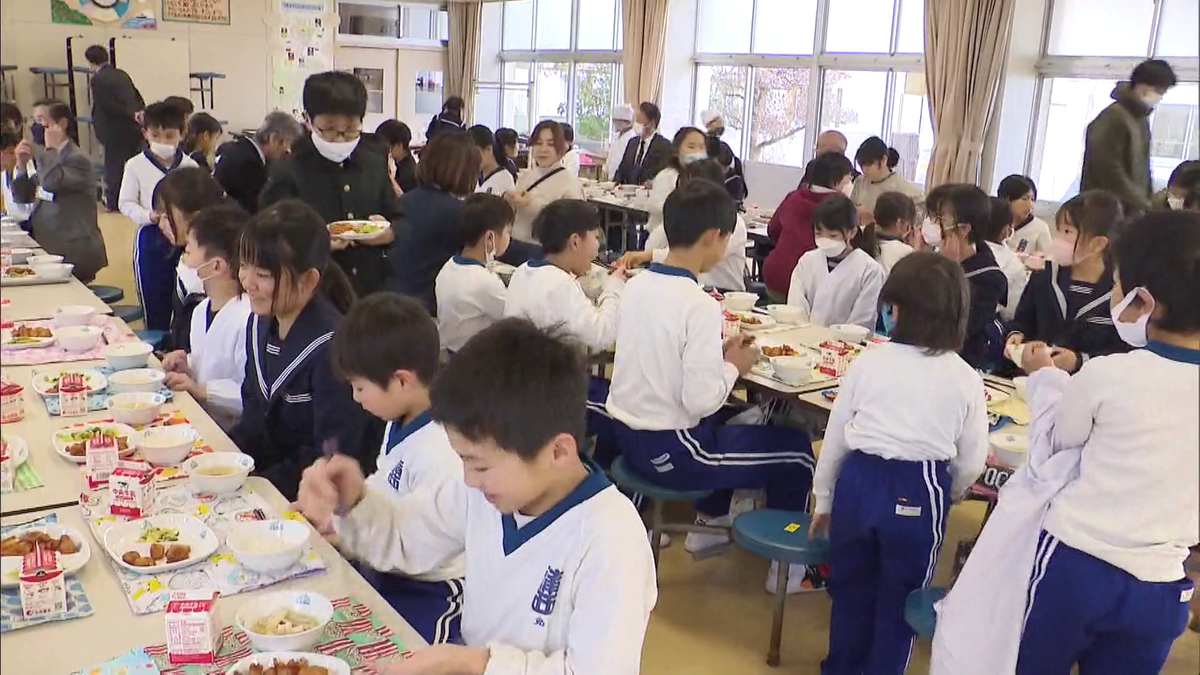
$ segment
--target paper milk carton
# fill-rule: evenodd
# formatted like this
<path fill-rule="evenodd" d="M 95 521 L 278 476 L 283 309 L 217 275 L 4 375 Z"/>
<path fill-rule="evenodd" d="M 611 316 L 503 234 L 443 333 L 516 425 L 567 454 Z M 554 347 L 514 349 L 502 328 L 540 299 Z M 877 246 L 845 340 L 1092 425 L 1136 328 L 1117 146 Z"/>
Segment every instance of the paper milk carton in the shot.
<path fill-rule="evenodd" d="M 5 381 L 0 384 L 0 423 L 6 424 L 21 421 L 25 415 L 23 392 L 23 387 L 18 384 Z"/>
<path fill-rule="evenodd" d="M 840 341 L 828 341 L 820 344 L 820 363 L 818 369 L 820 373 L 829 377 L 842 377 L 848 369 L 853 356 L 854 350 L 852 346 Z"/>
<path fill-rule="evenodd" d="M 110 498 L 110 511 L 112 515 L 128 517 L 134 519 L 147 517 L 152 515 L 156 494 L 155 471 L 147 462 L 120 462 L 109 478 Z"/>
<path fill-rule="evenodd" d="M 168 656 L 171 665 L 212 665 L 215 660 L 215 636 L 213 614 L 216 595 L 212 590 L 195 589 L 170 592 L 165 614 Z"/>
<path fill-rule="evenodd" d="M 119 464 L 119 450 L 115 439 L 96 432 L 86 443 L 85 450 L 85 460 L 89 489 L 95 490 L 107 483 Z"/>
<path fill-rule="evenodd" d="M 79 416 L 88 414 L 89 404 L 89 392 L 83 375 L 79 373 L 68 373 L 61 376 L 59 386 L 60 414 L 64 416 Z"/>
<path fill-rule="evenodd" d="M 43 548 L 39 545 L 32 551 L 24 556 L 19 581 L 19 592 L 23 616 L 27 620 L 58 615 L 66 612 L 67 602 L 65 574 L 59 564 L 56 552 Z"/>
<path fill-rule="evenodd" d="M 12 490 L 14 486 L 16 467 L 14 463 L 14 459 L 9 455 L 7 442 L 0 441 L 0 491 L 8 492 Z"/>

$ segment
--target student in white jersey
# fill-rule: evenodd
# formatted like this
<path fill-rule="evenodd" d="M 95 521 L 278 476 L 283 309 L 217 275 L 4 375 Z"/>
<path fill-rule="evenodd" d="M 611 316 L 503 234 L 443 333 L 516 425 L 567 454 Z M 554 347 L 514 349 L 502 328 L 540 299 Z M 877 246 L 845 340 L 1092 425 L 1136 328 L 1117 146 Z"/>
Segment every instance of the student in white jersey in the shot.
<path fill-rule="evenodd" d="M 1005 245 L 1004 241 L 1011 235 L 1012 219 L 1011 203 L 1003 199 L 994 197 L 989 199 L 989 217 L 980 232 L 981 238 L 993 254 L 997 265 L 1005 275 L 1007 282 L 1007 296 L 997 308 L 997 314 L 1003 322 L 1012 321 L 1029 278 L 1028 271 L 1017 255 Z"/>
<path fill-rule="evenodd" d="M 507 291 L 503 281 L 489 268 L 496 257 L 503 254 L 509 245 L 514 214 L 507 202 L 498 196 L 478 193 L 465 198 L 457 229 L 458 237 L 462 245 L 460 252 L 447 261 L 438 274 L 435 283 L 438 329 L 442 348 L 455 352 L 478 332 L 503 318 Z"/>
<path fill-rule="evenodd" d="M 698 522 L 715 525 L 730 525 L 729 507 L 733 489 L 765 489 L 768 508 L 806 512 L 814 461 L 808 435 L 802 430 L 776 426 L 728 424 L 736 409 L 724 407 L 739 377 L 748 372 L 759 352 L 744 335 L 721 342 L 722 313 L 718 303 L 696 283 L 697 275 L 710 269 L 722 259 L 735 222 L 736 206 L 722 185 L 699 179 L 677 188 L 666 201 L 664 226 L 671 248 L 666 258 L 630 281 L 619 319 L 612 385 L 605 407 L 611 417 L 614 440 L 634 471 L 658 484 L 677 490 L 714 490 L 713 494 L 697 504 Z M 685 546 L 692 553 L 724 542 L 727 536 L 689 534 Z M 804 567 L 795 566 L 788 578 L 790 593 L 803 589 Z M 773 592 L 779 565 L 772 565 L 767 588 Z"/>
<path fill-rule="evenodd" d="M 855 204 L 843 195 L 832 195 L 816 208 L 813 218 L 817 247 L 801 256 L 791 275 L 788 304 L 802 308 L 807 319 L 816 325 L 855 324 L 874 330 L 877 316 L 878 298 L 885 276 L 884 267 L 870 255 L 876 248 L 873 231 L 860 231 Z"/>
<path fill-rule="evenodd" d="M 369 413 L 388 422 L 374 471 L 365 480 L 362 489 L 383 500 L 402 500 L 411 495 L 428 500 L 447 484 L 462 485 L 462 462 L 451 446 L 445 428 L 431 419 L 429 389 L 437 370 L 440 353 L 436 326 L 423 305 L 413 299 L 382 291 L 357 302 L 331 341 L 331 359 L 335 372 L 350 383 L 355 400 Z M 358 568 L 387 601 L 431 644 L 461 640 L 461 614 L 463 603 L 464 560 L 462 554 L 396 572 L 387 566 L 372 570 L 376 543 L 352 538 L 340 541 L 340 551 L 363 561 Z M 322 531 L 330 531 L 330 521 L 313 521 Z"/>
<path fill-rule="evenodd" d="M 625 269 L 620 264 L 603 278 L 602 289 L 595 303 L 588 299 L 578 279 L 589 274 L 600 247 L 600 219 L 595 207 L 586 202 L 564 198 L 551 204 L 542 211 L 534 225 L 534 232 L 545 250 L 545 257 L 528 261 L 514 272 L 508 286 L 504 316 L 526 318 L 541 329 L 557 329 L 563 337 L 583 347 L 598 351 L 609 349 L 616 338 L 618 309 L 625 282 Z"/>
<path fill-rule="evenodd" d="M 889 274 L 893 266 L 903 257 L 913 252 L 913 248 L 911 244 L 917 213 L 915 204 L 911 198 L 904 193 L 892 191 L 881 194 L 876 200 L 874 210 L 874 222 L 865 229 L 873 228 L 878 242 L 878 254 L 876 258 L 885 270 L 885 274 Z"/>
<path fill-rule="evenodd" d="M 479 182 L 476 192 L 501 196 L 515 187 L 515 182 L 513 176 L 506 168 L 504 151 L 496 141 L 492 132 L 489 128 L 483 125 L 475 125 L 468 130 L 480 153 L 481 159 Z"/>
<path fill-rule="evenodd" d="M 832 602 L 829 655 L 821 669 L 822 675 L 904 675 L 916 635 L 903 616 L 907 595 L 930 584 L 944 537 L 949 509 L 982 472 L 988 452 L 988 426 L 983 384 L 978 374 L 956 353 L 965 337 L 970 298 L 967 282 L 960 265 L 928 251 L 906 256 L 895 265 L 882 291 L 882 316 L 892 342 L 863 354 L 842 381 L 830 418 L 814 477 L 815 508 L 809 536 L 828 534 L 831 546 L 829 591 Z"/>
<path fill-rule="evenodd" d="M 191 270 L 200 282 L 205 297 L 191 310 L 189 352 L 177 349 L 164 357 L 165 383 L 171 390 L 189 392 L 224 429 L 231 428 L 242 412 L 241 386 L 244 380 L 247 359 L 246 330 L 252 311 L 249 297 L 244 293 L 234 268 L 242 229 L 250 215 L 232 202 L 203 209 L 190 218 L 181 263 Z"/>
<path fill-rule="evenodd" d="M 416 651 L 410 659 L 374 666 L 381 675 L 448 673 L 468 675 L 637 675 L 649 614 L 657 598 L 653 560 L 642 522 L 631 502 L 611 484 L 600 469 L 581 457 L 587 379 L 583 360 L 575 346 L 551 336 L 523 320 L 507 319 L 480 332 L 443 368 L 431 390 L 432 418 L 446 428 L 451 444 L 463 460 L 465 482 L 448 482 L 432 493 L 386 499 L 367 487 L 356 464 L 341 456 L 319 461 L 306 471 L 299 501 L 303 513 L 318 522 L 331 521 L 341 544 L 353 547 L 375 568 L 405 572 L 439 565 L 467 552 L 462 645 L 438 645 Z"/>

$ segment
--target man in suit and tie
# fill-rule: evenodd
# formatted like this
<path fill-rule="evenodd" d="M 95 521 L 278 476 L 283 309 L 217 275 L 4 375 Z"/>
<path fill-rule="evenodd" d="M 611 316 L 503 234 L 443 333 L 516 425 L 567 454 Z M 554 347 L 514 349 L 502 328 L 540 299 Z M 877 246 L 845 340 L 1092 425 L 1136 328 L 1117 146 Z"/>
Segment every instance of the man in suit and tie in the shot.
<path fill-rule="evenodd" d="M 143 149 L 143 137 L 139 116 L 145 105 L 143 98 L 127 73 L 111 64 L 108 51 L 102 46 L 94 45 L 85 49 L 85 57 L 92 72 L 92 112 L 94 133 L 104 149 L 104 168 L 105 200 L 108 211 L 116 211 L 125 164 L 132 157 L 138 154 Z"/>
<path fill-rule="evenodd" d="M 671 142 L 657 132 L 661 119 L 661 113 L 658 107 L 650 102 L 641 102 L 635 113 L 634 129 L 637 135 L 628 142 L 623 156 L 615 177 L 616 183 L 639 185 L 648 183 L 664 168 L 668 165 L 672 150 Z"/>

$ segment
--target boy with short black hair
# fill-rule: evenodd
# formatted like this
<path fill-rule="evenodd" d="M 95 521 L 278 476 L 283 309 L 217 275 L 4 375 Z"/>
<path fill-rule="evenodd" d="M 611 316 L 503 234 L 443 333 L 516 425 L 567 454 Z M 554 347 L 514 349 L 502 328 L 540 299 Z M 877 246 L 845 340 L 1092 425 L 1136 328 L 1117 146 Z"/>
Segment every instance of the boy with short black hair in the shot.
<path fill-rule="evenodd" d="M 619 265 L 603 278 L 599 295 L 594 305 L 584 291 L 579 279 L 589 276 L 600 247 L 601 223 L 595 207 L 584 201 L 562 198 L 543 209 L 533 224 L 533 234 L 542 244 L 545 255 L 521 265 L 512 275 L 506 297 L 505 316 L 526 318 L 542 329 L 561 329 L 564 335 L 586 348 L 598 351 L 609 349 L 616 338 L 618 309 L 625 282 L 624 266 Z"/>
<path fill-rule="evenodd" d="M 368 412 L 388 422 L 375 470 L 359 488 L 385 501 L 402 499 L 414 494 L 427 501 L 447 484 L 462 485 L 462 462 L 451 446 L 444 427 L 430 418 L 430 387 L 437 370 L 439 355 L 437 327 L 420 302 L 391 293 L 378 293 L 359 301 L 341 323 L 331 343 L 331 361 L 336 374 L 350 382 L 355 400 Z M 361 564 L 359 570 L 431 645 L 456 640 L 460 636 L 464 564 L 462 555 L 452 555 L 403 569 L 399 575 L 390 566 L 377 566 L 378 571 Z M 341 539 L 341 550 L 373 566 L 379 547 L 375 541 L 350 539 Z M 323 530 L 328 530 L 328 521 L 314 521 Z"/>
<path fill-rule="evenodd" d="M 657 595 L 653 563 L 642 522 L 630 501 L 612 486 L 599 468 L 581 458 L 579 448 L 584 436 L 586 369 L 577 349 L 522 320 L 508 318 L 478 333 L 442 370 L 431 393 L 433 418 L 446 427 L 451 443 L 464 462 L 465 482 L 445 482 L 436 492 L 389 500 L 366 488 L 356 461 L 341 456 L 319 461 L 306 471 L 300 490 L 300 509 L 318 521 L 331 520 L 342 545 L 370 548 L 366 560 L 379 569 L 422 570 L 469 550 L 463 632 L 466 646 L 439 646 L 417 651 L 402 664 L 376 664 L 380 672 L 460 673 L 473 675 L 570 674 L 637 675 L 646 626 Z"/>
<path fill-rule="evenodd" d="M 618 324 L 614 370 L 606 408 L 612 419 L 615 439 L 634 471 L 658 484 L 676 490 L 714 490 L 712 496 L 697 503 L 698 523 L 729 526 L 732 490 L 739 488 L 765 488 L 769 508 L 806 512 L 814 461 L 809 439 L 803 431 L 782 427 L 727 424 L 732 415 L 724 406 L 739 378 L 749 371 L 759 351 L 742 335 L 721 342 L 722 309 L 698 284 L 695 278 L 722 261 L 737 215 L 735 203 L 723 187 L 702 179 L 677 187 L 664 204 L 664 225 L 670 248 L 666 258 L 629 282 Z M 689 534 L 685 547 L 693 553 L 729 541 L 721 534 Z M 802 590 L 803 567 L 788 578 L 790 592 Z M 772 564 L 767 589 L 774 593 L 778 565 Z"/>
<path fill-rule="evenodd" d="M 446 262 L 437 276 L 435 283 L 438 329 L 442 347 L 454 353 L 478 332 L 503 318 L 507 291 L 502 280 L 490 268 L 493 261 L 507 250 L 511 237 L 514 215 L 512 207 L 502 197 L 484 193 L 475 193 L 465 198 L 457 230 L 462 251 Z"/>

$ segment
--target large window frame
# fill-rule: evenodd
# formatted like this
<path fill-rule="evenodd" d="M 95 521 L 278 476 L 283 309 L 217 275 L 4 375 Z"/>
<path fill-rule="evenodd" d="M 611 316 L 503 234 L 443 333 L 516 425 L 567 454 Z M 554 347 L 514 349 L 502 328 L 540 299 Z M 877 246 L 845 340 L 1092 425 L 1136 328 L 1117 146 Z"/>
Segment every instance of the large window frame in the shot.
<path fill-rule="evenodd" d="M 1050 121 L 1053 80 L 1062 79 L 1127 81 L 1130 74 L 1137 65 L 1147 58 L 1162 58 L 1168 61 L 1175 72 L 1180 85 L 1196 86 L 1200 81 L 1200 59 L 1191 57 L 1156 56 L 1157 46 L 1164 27 L 1164 0 L 1155 0 L 1145 54 L 1138 56 L 1080 56 L 1050 54 L 1056 0 L 1047 0 L 1040 53 L 1036 66 L 1035 112 L 1026 146 L 1025 173 L 1037 181 L 1042 175 Z M 1200 127 L 1200 110 L 1194 109 L 1188 119 L 1185 138 L 1190 137 L 1192 153 L 1188 155 L 1188 143 L 1184 143 L 1185 158 L 1197 159 L 1195 137 Z M 1044 195 L 1047 201 L 1056 202 L 1062 197 L 1069 197 L 1072 190 L 1068 189 L 1066 193 Z M 1159 171 L 1154 175 L 1155 189 L 1165 186 L 1166 177 Z M 1152 112 L 1151 125 L 1155 121 Z M 1079 163 L 1082 169 L 1082 156 Z"/>
<path fill-rule="evenodd" d="M 831 0 L 817 0 L 812 55 L 755 54 L 759 0 L 747 0 L 751 12 L 749 53 L 718 53 L 702 51 L 700 42 L 703 2 L 696 0 L 697 14 L 691 107 L 693 119 L 698 118 L 704 107 L 699 103 L 700 68 L 706 66 L 740 66 L 748 69 L 744 93 L 742 97 L 744 128 L 734 150 L 742 157 L 751 159 L 754 140 L 753 111 L 756 76 L 759 69 L 799 69 L 808 71 L 803 150 L 803 162 L 812 160 L 817 137 L 823 129 L 821 125 L 826 73 L 840 71 L 865 71 L 886 73 L 886 77 L 880 134 L 883 139 L 891 138 L 896 112 L 897 86 L 900 74 L 915 74 L 924 79 L 925 63 L 924 54 L 899 52 L 901 19 L 904 4 L 920 0 L 893 0 L 892 22 L 887 53 L 865 53 L 826 52 Z M 924 183 L 924 173 L 918 170 L 915 181 Z M 928 109 L 926 96 L 925 115 L 928 122 Z M 847 153 L 852 155 L 856 148 L 850 147 Z"/>
<path fill-rule="evenodd" d="M 570 41 L 568 49 L 538 49 L 538 13 L 541 3 L 549 0 L 532 0 L 531 19 L 530 49 L 504 49 L 504 35 L 512 8 L 508 2 L 499 2 L 501 15 L 499 30 L 501 48 L 496 54 L 499 64 L 500 80 L 482 78 L 483 60 L 491 55 L 481 54 L 480 77 L 476 80 L 477 102 L 480 97 L 478 92 L 495 92 L 498 109 L 494 117 L 503 124 L 506 110 L 523 103 L 528 115 L 528 128 L 517 128 L 518 133 L 527 134 L 540 119 L 553 119 L 571 124 L 577 131 L 577 144 L 592 149 L 598 149 L 606 139 L 588 139 L 579 134 L 579 77 L 582 65 L 584 72 L 596 64 L 609 64 L 613 69 L 609 84 L 608 104 L 603 112 L 604 126 L 608 128 L 612 106 L 623 100 L 623 42 L 622 7 L 621 0 L 615 1 L 613 22 L 614 50 L 579 48 L 580 28 L 580 5 L 587 0 L 570 0 Z M 543 115 L 538 113 L 538 64 L 566 65 L 565 82 L 566 96 L 562 103 L 563 112 L 559 115 Z M 531 72 L 528 83 L 507 81 L 507 74 L 513 65 L 520 66 L 528 65 Z"/>

